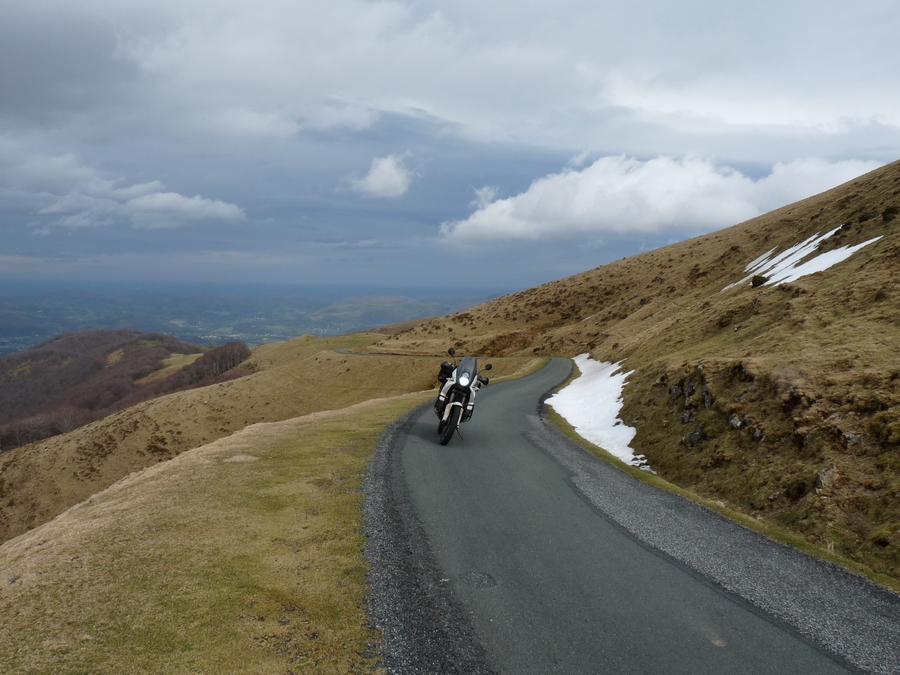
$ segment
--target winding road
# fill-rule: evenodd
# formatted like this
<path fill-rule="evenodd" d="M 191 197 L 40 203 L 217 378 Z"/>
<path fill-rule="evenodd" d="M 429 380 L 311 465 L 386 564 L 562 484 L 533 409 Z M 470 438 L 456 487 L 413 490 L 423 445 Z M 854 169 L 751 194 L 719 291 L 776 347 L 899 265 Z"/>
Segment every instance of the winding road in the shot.
<path fill-rule="evenodd" d="M 391 673 L 528 673 L 702 674 L 900 672 L 900 597 L 843 570 L 771 541 L 686 500 L 643 483 L 588 454 L 538 414 L 545 395 L 569 375 L 571 362 L 555 358 L 545 368 L 526 378 L 489 386 L 480 393 L 473 418 L 445 448 L 438 444 L 435 417 L 428 403 L 397 423 L 385 434 L 365 481 L 367 556 L 371 564 L 369 613 L 384 632 L 384 667 Z"/>

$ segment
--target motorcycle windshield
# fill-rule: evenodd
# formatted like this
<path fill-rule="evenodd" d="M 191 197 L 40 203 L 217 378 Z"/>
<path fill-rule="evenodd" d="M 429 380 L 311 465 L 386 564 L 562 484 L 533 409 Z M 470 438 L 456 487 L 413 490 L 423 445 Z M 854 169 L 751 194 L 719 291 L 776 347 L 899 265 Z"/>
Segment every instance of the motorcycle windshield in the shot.
<path fill-rule="evenodd" d="M 463 384 L 463 382 L 469 383 L 473 381 L 477 373 L 477 361 L 474 357 L 466 356 L 460 362 L 457 368 L 457 375 L 456 379 L 458 383 Z"/>

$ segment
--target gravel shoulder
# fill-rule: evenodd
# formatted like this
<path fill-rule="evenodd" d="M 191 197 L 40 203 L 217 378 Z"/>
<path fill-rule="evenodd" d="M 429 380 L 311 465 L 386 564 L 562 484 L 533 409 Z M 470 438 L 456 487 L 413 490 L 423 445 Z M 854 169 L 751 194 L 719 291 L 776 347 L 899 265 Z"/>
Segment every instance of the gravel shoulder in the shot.
<path fill-rule="evenodd" d="M 400 465 L 400 455 L 410 423 L 433 405 L 430 400 L 391 424 L 380 439 L 375 457 L 369 467 L 362 486 L 366 499 L 364 506 L 364 529 L 367 540 L 365 555 L 370 567 L 368 578 L 370 592 L 367 601 L 369 615 L 383 634 L 382 664 L 388 673 L 405 673 L 488 674 L 493 672 L 487 665 L 486 654 L 462 606 L 454 596 L 441 572 L 429 547 L 426 535 L 414 512 Z"/>

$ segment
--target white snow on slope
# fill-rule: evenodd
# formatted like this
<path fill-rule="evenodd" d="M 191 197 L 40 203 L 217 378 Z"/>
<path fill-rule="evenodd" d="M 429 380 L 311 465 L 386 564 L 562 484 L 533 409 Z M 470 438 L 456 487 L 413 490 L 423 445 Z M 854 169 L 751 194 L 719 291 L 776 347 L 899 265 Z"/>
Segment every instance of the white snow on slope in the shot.
<path fill-rule="evenodd" d="M 722 290 L 727 290 L 746 282 L 758 274 L 769 278 L 763 285 L 776 285 L 793 281 L 807 275 L 826 270 L 850 257 L 854 253 L 881 238 L 880 236 L 854 246 L 845 246 L 818 255 L 804 262 L 800 262 L 814 252 L 819 245 L 840 229 L 840 226 L 822 235 L 816 234 L 772 258 L 775 248 L 748 264 L 744 270 L 749 274 L 739 281 L 727 286 Z"/>
<path fill-rule="evenodd" d="M 618 416 L 622 406 L 621 394 L 627 378 L 633 371 L 621 372 L 621 363 L 597 362 L 586 353 L 573 358 L 581 373 L 574 381 L 546 401 L 584 438 L 625 462 L 649 470 L 643 455 L 636 455 L 629 445 L 636 433 L 635 429 L 626 425 Z"/>

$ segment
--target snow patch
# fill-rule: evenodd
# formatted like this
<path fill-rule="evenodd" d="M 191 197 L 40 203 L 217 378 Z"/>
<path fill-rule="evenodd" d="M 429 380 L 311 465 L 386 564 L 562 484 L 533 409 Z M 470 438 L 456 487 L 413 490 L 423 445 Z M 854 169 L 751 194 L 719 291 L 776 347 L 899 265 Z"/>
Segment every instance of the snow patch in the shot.
<path fill-rule="evenodd" d="M 775 285 L 791 282 L 813 273 L 824 271 L 848 258 L 861 249 L 883 237 L 879 236 L 854 246 L 845 246 L 823 253 L 801 262 L 815 251 L 819 245 L 841 228 L 837 227 L 823 235 L 816 234 L 773 257 L 774 249 L 748 264 L 744 270 L 749 274 L 739 281 L 726 286 L 723 291 L 745 283 L 756 275 L 769 277 L 763 285 Z"/>
<path fill-rule="evenodd" d="M 636 433 L 635 429 L 626 425 L 618 416 L 623 403 L 621 395 L 627 378 L 633 371 L 621 372 L 621 363 L 599 362 L 594 360 L 587 354 L 582 354 L 573 359 L 582 374 L 559 392 L 547 399 L 546 403 L 551 406 L 583 437 L 623 461 L 646 470 L 650 470 L 643 455 L 635 455 L 630 445 Z"/>

